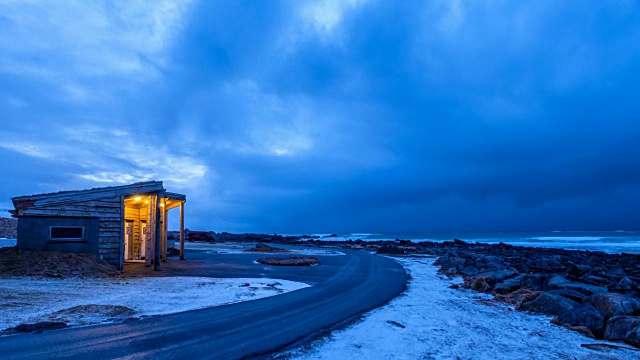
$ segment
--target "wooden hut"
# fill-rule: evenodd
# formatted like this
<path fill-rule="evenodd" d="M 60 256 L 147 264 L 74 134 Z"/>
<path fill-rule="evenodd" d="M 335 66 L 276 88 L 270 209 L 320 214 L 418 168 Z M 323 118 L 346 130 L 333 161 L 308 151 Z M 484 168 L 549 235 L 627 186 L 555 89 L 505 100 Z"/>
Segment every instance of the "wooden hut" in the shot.
<path fill-rule="evenodd" d="M 126 185 L 16 197 L 12 199 L 15 209 L 9 212 L 18 219 L 17 247 L 27 249 L 47 249 L 68 252 L 94 253 L 104 260 L 122 270 L 125 262 L 144 262 L 148 266 L 153 265 L 156 271 L 167 254 L 168 211 L 179 207 L 180 225 L 180 259 L 184 259 L 184 211 L 185 195 L 167 192 L 161 181 L 151 181 Z"/>

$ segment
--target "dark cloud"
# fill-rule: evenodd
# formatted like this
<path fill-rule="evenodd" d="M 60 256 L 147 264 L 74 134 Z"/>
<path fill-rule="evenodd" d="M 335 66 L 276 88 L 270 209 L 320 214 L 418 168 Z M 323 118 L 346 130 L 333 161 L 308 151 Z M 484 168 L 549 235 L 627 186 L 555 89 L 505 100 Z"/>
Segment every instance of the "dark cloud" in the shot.
<path fill-rule="evenodd" d="M 187 226 L 219 230 L 287 232 L 609 229 L 635 229 L 640 215 L 640 142 L 639 101 L 640 10 L 634 2 L 604 2 L 587 7 L 580 2 L 478 3 L 446 1 L 423 4 L 376 1 L 344 3 L 333 1 L 266 4 L 250 1 L 246 3 L 205 2 L 159 14 L 163 27 L 112 7 L 108 12 L 83 5 L 73 10 L 109 22 L 118 14 L 112 37 L 86 23 L 85 37 L 70 30 L 51 33 L 56 45 L 50 48 L 33 39 L 43 35 L 41 26 L 27 20 L 30 11 L 9 6 L 0 20 L 14 37 L 32 34 L 30 49 L 0 40 L 4 55 L 0 56 L 0 116 L 3 120 L 0 166 L 9 170 L 2 178 L 1 197 L 152 177 L 168 179 L 167 185 L 188 194 Z"/>

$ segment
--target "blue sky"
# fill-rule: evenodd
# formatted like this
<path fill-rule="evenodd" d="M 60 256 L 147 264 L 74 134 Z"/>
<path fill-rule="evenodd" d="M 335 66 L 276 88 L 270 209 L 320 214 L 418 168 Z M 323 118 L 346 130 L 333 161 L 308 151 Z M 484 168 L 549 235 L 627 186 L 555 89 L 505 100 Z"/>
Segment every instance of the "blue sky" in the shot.
<path fill-rule="evenodd" d="M 27 194 L 115 185 L 148 180 L 164 180 L 168 190 L 187 194 L 186 227 L 219 231 L 310 232 L 337 232 L 513 230 L 609 230 L 640 229 L 640 6 L 634 1 L 603 1 L 586 4 L 580 1 L 441 1 L 411 2 L 326 0 L 322 1 L 126 1 L 0 2 L 0 209 L 11 209 L 10 197 Z"/>

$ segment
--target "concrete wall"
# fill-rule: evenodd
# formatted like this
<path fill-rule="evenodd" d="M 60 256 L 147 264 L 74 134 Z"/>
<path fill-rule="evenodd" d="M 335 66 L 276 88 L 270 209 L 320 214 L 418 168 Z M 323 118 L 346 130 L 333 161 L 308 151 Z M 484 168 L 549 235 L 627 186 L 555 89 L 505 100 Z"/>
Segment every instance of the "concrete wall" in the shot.
<path fill-rule="evenodd" d="M 19 217 L 18 223 L 17 247 L 25 249 L 43 249 L 60 251 L 64 252 L 91 253 L 99 254 L 99 218 L 82 218 L 60 217 Z M 84 239 L 80 240 L 50 240 L 50 226 L 84 226 Z"/>

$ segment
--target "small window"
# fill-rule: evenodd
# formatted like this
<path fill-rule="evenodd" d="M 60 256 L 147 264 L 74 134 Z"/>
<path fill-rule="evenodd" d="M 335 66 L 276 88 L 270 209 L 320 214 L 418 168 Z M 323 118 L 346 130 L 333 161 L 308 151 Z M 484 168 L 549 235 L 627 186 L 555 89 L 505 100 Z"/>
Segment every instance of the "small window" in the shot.
<path fill-rule="evenodd" d="M 84 226 L 52 226 L 50 233 L 50 239 L 57 241 L 63 240 L 80 241 L 84 240 Z"/>

